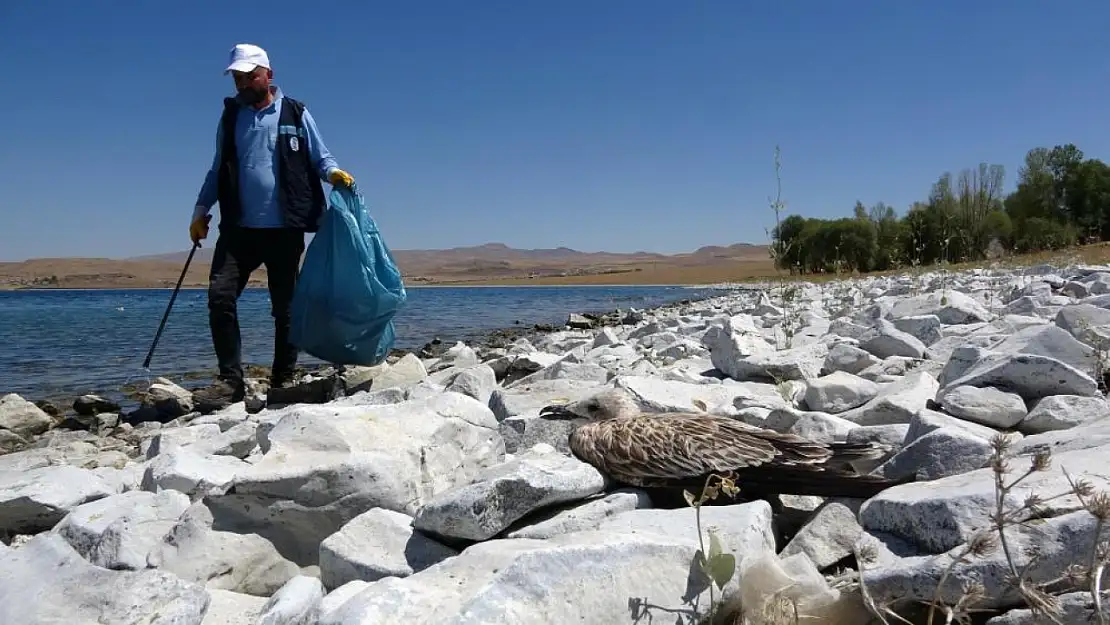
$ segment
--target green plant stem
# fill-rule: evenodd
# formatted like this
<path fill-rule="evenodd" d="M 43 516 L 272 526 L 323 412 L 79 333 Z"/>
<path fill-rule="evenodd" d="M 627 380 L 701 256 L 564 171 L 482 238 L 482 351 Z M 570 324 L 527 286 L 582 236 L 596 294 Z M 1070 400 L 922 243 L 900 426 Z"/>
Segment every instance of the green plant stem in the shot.
<path fill-rule="evenodd" d="M 934 591 L 934 597 L 929 606 L 926 623 L 932 625 L 936 608 L 940 602 L 940 597 L 947 580 L 956 565 L 964 561 L 966 557 L 970 552 L 970 546 L 968 546 L 955 558 L 950 563 L 943 572 Z M 947 621 L 951 621 L 951 610 L 947 610 L 948 616 Z"/>
<path fill-rule="evenodd" d="M 709 484 L 712 477 L 712 474 L 707 477 L 701 493 L 695 505 L 695 520 L 699 546 L 701 557 L 701 562 L 699 565 L 702 569 L 704 574 L 709 578 L 710 606 L 709 607 L 709 621 L 712 625 L 715 613 L 715 596 L 712 577 L 706 569 L 708 558 L 704 543 L 700 514 L 701 505 L 704 503 Z"/>
<path fill-rule="evenodd" d="M 1003 550 L 1007 563 L 1010 568 L 1012 575 L 1016 578 L 1019 574 L 1016 568 L 1007 538 L 1006 538 L 1004 529 L 1006 516 L 1004 506 L 1005 498 L 1009 490 L 1024 478 L 1029 475 L 1032 471 L 1028 472 L 1021 477 L 1015 480 L 1007 487 L 1003 482 L 1003 475 L 999 470 L 995 474 L 995 505 L 996 517 L 995 528 L 999 534 L 999 541 Z"/>

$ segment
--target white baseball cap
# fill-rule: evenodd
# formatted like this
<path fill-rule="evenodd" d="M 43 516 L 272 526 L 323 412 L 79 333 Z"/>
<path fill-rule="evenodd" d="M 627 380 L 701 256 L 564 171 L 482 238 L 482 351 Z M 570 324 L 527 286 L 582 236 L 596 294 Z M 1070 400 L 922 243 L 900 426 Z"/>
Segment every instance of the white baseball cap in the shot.
<path fill-rule="evenodd" d="M 237 44 L 232 49 L 230 53 L 230 63 L 225 70 L 225 74 L 232 71 L 247 72 L 251 71 L 259 66 L 270 69 L 270 63 L 266 51 L 260 47 L 252 44 Z"/>

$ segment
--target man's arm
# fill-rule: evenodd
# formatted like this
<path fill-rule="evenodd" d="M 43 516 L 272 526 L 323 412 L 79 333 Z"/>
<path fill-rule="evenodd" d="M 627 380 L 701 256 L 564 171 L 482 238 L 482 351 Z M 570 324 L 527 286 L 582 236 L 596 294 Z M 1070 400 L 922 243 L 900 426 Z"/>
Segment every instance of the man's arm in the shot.
<path fill-rule="evenodd" d="M 323 140 L 314 119 L 306 107 L 302 115 L 302 122 L 306 131 L 309 154 L 317 169 L 318 176 L 325 181 L 329 181 L 329 177 L 332 171 L 339 169 L 336 161 L 331 154 Z"/>
<path fill-rule="evenodd" d="M 215 152 L 211 167 L 207 172 L 196 201 L 192 217 L 192 221 L 202 218 L 208 214 L 213 206 L 217 201 L 217 187 L 218 171 L 222 158 L 222 120 L 217 126 Z"/>

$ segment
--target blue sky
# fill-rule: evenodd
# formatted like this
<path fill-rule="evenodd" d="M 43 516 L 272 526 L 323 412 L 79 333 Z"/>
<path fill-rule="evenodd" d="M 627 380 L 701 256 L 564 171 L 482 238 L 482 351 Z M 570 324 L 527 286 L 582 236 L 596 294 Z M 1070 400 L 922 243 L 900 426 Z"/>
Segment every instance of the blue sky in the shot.
<path fill-rule="evenodd" d="M 339 164 L 356 176 L 387 242 L 393 248 L 438 248 L 498 241 L 517 247 L 568 246 L 583 250 L 680 252 L 711 244 L 766 241 L 775 144 L 782 148 L 784 198 L 789 211 L 817 217 L 849 214 L 855 201 L 890 203 L 901 212 L 943 172 L 987 162 L 1005 164 L 1009 191 L 1027 149 L 1074 141 L 1088 156 L 1110 159 L 1110 3 L 1098 0 L 893 2 L 876 0 L 753 2 L 718 0 L 417 0 L 406 2 L 263 3 L 11 0 L 0 4 L 0 110 L 6 122 L 0 149 L 0 261 L 46 256 L 122 257 L 187 249 L 187 220 L 212 153 L 221 99 L 233 89 L 223 71 L 231 45 L 245 40 L 268 48 L 278 84 L 308 105 Z"/>

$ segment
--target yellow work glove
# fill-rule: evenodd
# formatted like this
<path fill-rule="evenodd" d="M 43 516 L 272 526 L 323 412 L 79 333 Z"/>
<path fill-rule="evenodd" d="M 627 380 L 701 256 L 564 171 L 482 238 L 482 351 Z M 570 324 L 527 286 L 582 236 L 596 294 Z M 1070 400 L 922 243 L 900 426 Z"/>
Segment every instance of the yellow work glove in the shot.
<path fill-rule="evenodd" d="M 333 185 L 340 185 L 348 187 L 352 187 L 354 183 L 354 179 L 349 173 L 337 168 L 330 173 L 329 178 L 329 182 Z"/>
<path fill-rule="evenodd" d="M 199 245 L 200 240 L 207 238 L 209 227 L 209 223 L 211 219 L 211 215 L 206 215 L 206 216 L 196 219 L 190 224 L 190 238 L 194 245 Z"/>

